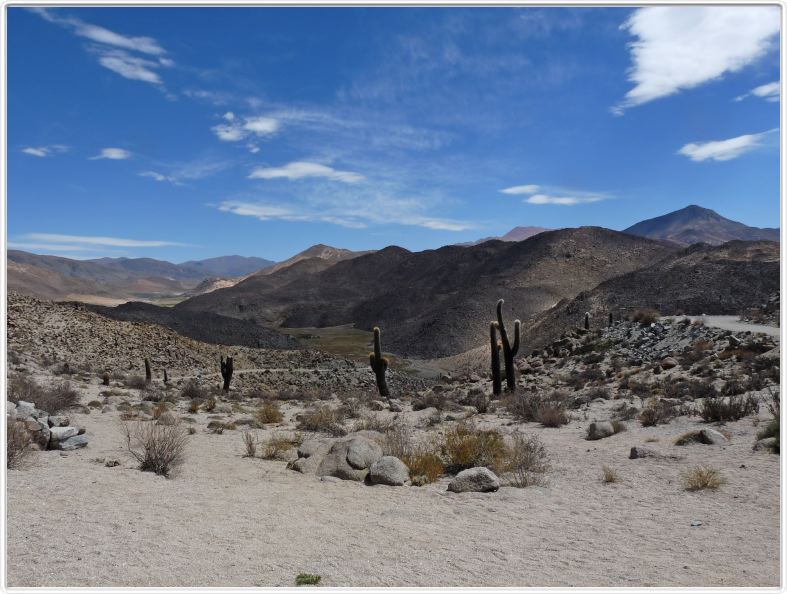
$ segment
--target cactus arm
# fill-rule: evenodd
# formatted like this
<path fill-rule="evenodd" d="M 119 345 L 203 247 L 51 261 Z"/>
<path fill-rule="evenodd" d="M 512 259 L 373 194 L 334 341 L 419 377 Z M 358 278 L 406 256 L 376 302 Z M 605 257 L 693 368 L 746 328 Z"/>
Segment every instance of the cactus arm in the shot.
<path fill-rule="evenodd" d="M 521 324 L 520 320 L 515 320 L 514 325 L 514 343 L 511 349 L 512 352 L 512 356 L 515 356 L 518 352 L 520 345 L 520 336 Z"/>

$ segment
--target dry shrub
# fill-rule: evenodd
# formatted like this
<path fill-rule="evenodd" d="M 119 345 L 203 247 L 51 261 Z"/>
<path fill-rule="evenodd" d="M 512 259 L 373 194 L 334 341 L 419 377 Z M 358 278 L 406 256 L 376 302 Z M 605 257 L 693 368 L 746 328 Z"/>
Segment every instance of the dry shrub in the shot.
<path fill-rule="evenodd" d="M 435 482 L 444 472 L 444 468 L 440 457 L 434 453 L 422 448 L 416 448 L 413 451 L 401 458 L 408 468 L 412 484 L 416 486 L 421 486 Z"/>
<path fill-rule="evenodd" d="M 161 415 L 169 410 L 167 406 L 164 402 L 158 402 L 153 409 L 152 414 L 153 419 L 160 419 Z"/>
<path fill-rule="evenodd" d="M 756 414 L 759 409 L 759 399 L 753 395 L 745 396 L 738 395 L 727 397 L 712 397 L 704 399 L 700 408 L 699 413 L 705 422 L 722 422 L 735 421 L 752 414 Z"/>
<path fill-rule="evenodd" d="M 413 450 L 410 427 L 406 423 L 394 422 L 385 430 L 385 440 L 383 446 L 383 455 L 394 456 L 402 460 L 411 454 Z"/>
<path fill-rule="evenodd" d="M 621 482 L 621 478 L 616 471 L 607 465 L 602 465 L 602 482 L 606 484 L 611 483 L 617 483 Z"/>
<path fill-rule="evenodd" d="M 213 420 L 208 423 L 207 428 L 208 431 L 215 434 L 222 434 L 226 430 L 233 430 L 237 429 L 237 425 L 233 421 L 225 422 L 217 420 Z"/>
<path fill-rule="evenodd" d="M 429 393 L 416 397 L 412 402 L 412 407 L 413 411 L 419 411 L 431 407 L 435 408 L 439 411 L 445 410 L 447 403 L 447 399 L 445 393 L 435 393 L 429 392 Z"/>
<path fill-rule="evenodd" d="M 25 463 L 32 452 L 32 442 L 28 431 L 23 422 L 14 420 L 7 418 L 6 427 L 7 432 L 6 441 L 6 446 L 7 468 L 12 469 L 18 469 L 24 466 Z"/>
<path fill-rule="evenodd" d="M 269 439 L 265 442 L 265 446 L 262 455 L 263 459 L 272 460 L 281 459 L 288 452 L 299 445 L 301 440 L 299 434 L 294 437 L 279 433 L 273 433 Z"/>
<path fill-rule="evenodd" d="M 67 380 L 46 390 L 39 397 L 39 401 L 35 403 L 37 408 L 48 412 L 51 414 L 56 414 L 60 412 L 75 407 L 79 402 L 79 395 Z"/>
<path fill-rule="evenodd" d="M 666 424 L 676 417 L 678 412 L 674 404 L 655 398 L 650 401 L 646 407 L 641 410 L 638 418 L 643 427 L 651 427 L 660 424 Z"/>
<path fill-rule="evenodd" d="M 386 419 L 376 414 L 367 414 L 356 423 L 354 429 L 356 431 L 366 430 L 375 431 L 382 433 L 386 433 L 393 425 L 394 421 L 390 419 Z"/>
<path fill-rule="evenodd" d="M 180 392 L 181 398 L 192 400 L 204 400 L 206 396 L 206 391 L 202 388 L 199 385 L 196 381 L 192 379 L 187 382 Z"/>
<path fill-rule="evenodd" d="M 610 421 L 612 425 L 614 434 L 618 434 L 627 430 L 625 423 L 616 419 Z"/>
<path fill-rule="evenodd" d="M 138 461 L 140 470 L 152 472 L 167 477 L 173 469 L 183 463 L 187 439 L 186 434 L 179 424 L 169 425 L 160 425 L 155 423 L 138 421 L 134 423 L 122 423 L 127 447 L 132 456 Z"/>
<path fill-rule="evenodd" d="M 490 399 L 487 395 L 483 393 L 479 393 L 474 396 L 473 400 L 473 404 L 479 414 L 484 414 L 488 412 L 490 407 Z"/>
<path fill-rule="evenodd" d="M 535 420 L 545 427 L 556 428 L 569 423 L 569 417 L 563 404 L 557 401 L 546 401 L 538 406 L 536 411 Z"/>
<path fill-rule="evenodd" d="M 660 314 L 657 310 L 650 308 L 643 308 L 635 311 L 631 316 L 631 320 L 642 325 L 649 325 L 658 321 Z"/>
<path fill-rule="evenodd" d="M 681 474 L 681 479 L 685 489 L 689 491 L 710 490 L 715 490 L 727 482 L 719 470 L 713 468 L 708 466 L 697 466 L 688 470 Z"/>
<path fill-rule="evenodd" d="M 545 448 L 537 435 L 526 436 L 517 432 L 513 437 L 512 444 L 508 453 L 508 458 L 505 469 L 509 475 L 509 482 L 511 486 L 522 488 L 535 485 L 540 486 L 546 486 L 547 482 L 544 475 L 550 470 L 549 458 Z"/>
<path fill-rule="evenodd" d="M 144 377 L 137 375 L 132 375 L 123 380 L 123 383 L 125 387 L 133 389 L 144 389 L 147 384 Z"/>
<path fill-rule="evenodd" d="M 446 469 L 451 473 L 456 473 L 462 470 L 474 467 L 484 466 L 496 472 L 501 472 L 504 468 L 509 454 L 502 434 L 495 430 L 479 430 L 467 424 L 459 423 L 447 430 L 438 443 L 438 447 Z"/>
<path fill-rule="evenodd" d="M 694 443 L 702 443 L 701 432 L 698 430 L 692 430 L 681 435 L 674 440 L 674 444 L 677 446 L 681 446 L 688 445 Z"/>
<path fill-rule="evenodd" d="M 341 425 L 344 420 L 343 410 L 334 408 L 327 405 L 323 405 L 299 415 L 297 423 L 297 428 L 304 431 L 323 432 L 329 433 L 333 435 L 344 435 L 347 433 Z"/>
<path fill-rule="evenodd" d="M 517 420 L 525 422 L 538 422 L 548 427 L 558 427 L 569 422 L 568 416 L 566 412 L 566 402 L 569 396 L 565 391 L 555 390 L 547 395 L 542 395 L 531 392 L 518 392 L 507 395 L 503 402 L 506 408 Z"/>
<path fill-rule="evenodd" d="M 203 403 L 203 401 L 199 399 L 193 399 L 189 404 L 188 411 L 193 414 L 194 414 L 198 413 Z"/>
<path fill-rule="evenodd" d="M 242 433 L 242 438 L 245 451 L 244 457 L 249 457 L 253 458 L 256 454 L 257 438 L 256 433 L 247 430 Z"/>
<path fill-rule="evenodd" d="M 32 379 L 20 373 L 18 373 L 12 376 L 8 384 L 7 393 L 7 399 L 15 404 L 21 400 L 37 404 L 44 391 L 43 388 Z"/>
<path fill-rule="evenodd" d="M 278 405 L 274 402 L 265 402 L 255 413 L 255 419 L 258 424 L 262 425 L 274 423 L 281 423 L 284 417 Z"/>
<path fill-rule="evenodd" d="M 211 397 L 206 400 L 203 404 L 203 408 L 206 412 L 210 412 L 214 410 L 216 406 L 217 403 L 215 398 Z"/>

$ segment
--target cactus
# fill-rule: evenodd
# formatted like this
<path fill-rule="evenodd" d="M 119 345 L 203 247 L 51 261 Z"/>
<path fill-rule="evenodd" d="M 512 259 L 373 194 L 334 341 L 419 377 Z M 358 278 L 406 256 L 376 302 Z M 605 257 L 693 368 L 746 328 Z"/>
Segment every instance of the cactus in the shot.
<path fill-rule="evenodd" d="M 163 371 L 164 378 L 163 376 L 163 382 L 164 384 L 168 384 L 169 379 L 168 378 L 167 370 L 165 368 Z"/>
<path fill-rule="evenodd" d="M 107 372 L 105 372 L 102 377 L 102 383 L 105 387 L 110 385 L 110 374 Z"/>
<path fill-rule="evenodd" d="M 505 300 L 499 299 L 497 306 L 498 329 L 500 333 L 503 353 L 505 362 L 505 370 L 507 390 L 512 392 L 516 390 L 516 374 L 514 364 L 514 358 L 519 350 L 520 340 L 520 320 L 515 320 L 514 325 L 514 341 L 511 345 L 503 320 L 502 309 Z"/>
<path fill-rule="evenodd" d="M 611 327 L 613 324 L 613 315 L 611 311 L 609 314 L 609 321 L 608 325 Z"/>
<path fill-rule="evenodd" d="M 152 376 L 150 364 L 148 357 L 144 359 L 145 371 L 145 383 L 148 384 L 151 382 Z"/>
<path fill-rule="evenodd" d="M 388 365 L 388 359 L 382 356 L 380 337 L 380 329 L 376 326 L 373 331 L 374 337 L 374 352 L 369 354 L 370 365 L 375 374 L 378 390 L 381 396 L 388 397 L 390 394 L 386 382 L 385 375 Z"/>
<path fill-rule="evenodd" d="M 233 364 L 233 358 L 228 356 L 225 361 L 224 357 L 220 357 L 220 364 L 221 374 L 224 381 L 223 388 L 224 392 L 228 392 L 230 387 L 230 383 L 234 369 Z"/>
<path fill-rule="evenodd" d="M 490 340 L 491 362 L 491 370 L 493 385 L 493 394 L 499 396 L 502 392 L 501 376 L 500 367 L 500 353 L 501 345 L 497 338 L 497 322 L 492 321 L 490 324 Z"/>
<path fill-rule="evenodd" d="M 584 329 L 589 331 L 590 327 L 590 313 L 586 312 L 584 316 Z"/>

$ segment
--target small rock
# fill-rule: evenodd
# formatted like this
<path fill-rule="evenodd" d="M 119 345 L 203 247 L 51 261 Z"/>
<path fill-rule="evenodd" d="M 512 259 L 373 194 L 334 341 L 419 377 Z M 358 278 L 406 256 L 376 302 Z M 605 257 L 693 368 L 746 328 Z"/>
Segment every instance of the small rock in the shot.
<path fill-rule="evenodd" d="M 677 360 L 673 357 L 665 357 L 661 362 L 661 366 L 664 370 L 668 370 L 678 366 L 679 364 Z"/>
<path fill-rule="evenodd" d="M 57 415 L 48 417 L 48 423 L 50 427 L 66 427 L 70 424 L 70 420 L 68 417 L 61 415 Z"/>
<path fill-rule="evenodd" d="M 647 458 L 658 457 L 655 451 L 641 446 L 635 446 L 631 448 L 629 458 L 634 459 Z"/>
<path fill-rule="evenodd" d="M 77 435 L 67 439 L 63 441 L 59 442 L 59 449 L 64 450 L 73 450 L 78 448 L 85 447 L 88 443 L 88 439 L 83 435 Z"/>
<path fill-rule="evenodd" d="M 589 426 L 586 438 L 588 440 L 596 440 L 608 437 L 615 434 L 614 428 L 611 422 L 607 421 L 593 422 Z"/>
<path fill-rule="evenodd" d="M 701 443 L 708 445 L 723 445 L 728 443 L 729 441 L 723 434 L 713 429 L 707 428 L 701 430 L 699 434 L 699 439 Z"/>
<path fill-rule="evenodd" d="M 484 467 L 474 467 L 460 472 L 448 485 L 448 490 L 455 493 L 468 492 L 490 492 L 497 491 L 500 486 L 499 478 L 491 471 Z"/>
<path fill-rule="evenodd" d="M 108 467 L 115 467 L 120 465 L 119 461 L 114 459 L 110 459 L 105 462 L 105 466 Z"/>
<path fill-rule="evenodd" d="M 59 426 L 50 428 L 51 438 L 51 442 L 55 443 L 63 441 L 75 436 L 79 434 L 78 428 L 74 427 L 62 427 Z"/>
<path fill-rule="evenodd" d="M 693 520 L 691 523 L 692 528 L 693 527 L 697 527 L 702 526 L 702 522 L 697 520 Z"/>
<path fill-rule="evenodd" d="M 764 449 L 769 450 L 775 450 L 777 442 L 778 441 L 776 437 L 770 437 L 759 440 L 754 444 L 753 449 L 755 451 L 759 451 Z"/>

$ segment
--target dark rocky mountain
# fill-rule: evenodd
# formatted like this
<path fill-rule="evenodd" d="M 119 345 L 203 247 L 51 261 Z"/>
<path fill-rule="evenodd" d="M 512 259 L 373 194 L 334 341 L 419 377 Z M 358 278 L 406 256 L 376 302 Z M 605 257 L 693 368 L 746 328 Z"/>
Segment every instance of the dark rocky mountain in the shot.
<path fill-rule="evenodd" d="M 758 240 L 779 241 L 779 229 L 750 227 L 723 217 L 714 211 L 694 205 L 661 216 L 642 221 L 624 230 L 624 233 L 670 241 L 684 245 L 699 243 L 717 245 L 734 240 L 754 241 Z"/>
<path fill-rule="evenodd" d="M 212 258 L 201 260 L 193 260 L 181 263 L 179 266 L 183 268 L 197 271 L 204 277 L 216 277 L 223 278 L 244 276 L 275 265 L 274 261 L 256 257 L 248 257 L 233 255 Z"/>
<path fill-rule="evenodd" d="M 507 316 L 526 319 L 583 290 L 589 290 L 604 280 L 643 267 L 673 252 L 674 246 L 592 226 L 541 233 L 521 242 L 490 241 L 471 247 L 450 246 L 416 253 L 394 246 L 324 267 L 312 258 L 269 274 L 258 273 L 232 287 L 183 301 L 176 309 L 211 312 L 234 317 L 254 318 L 257 322 L 288 327 L 319 327 L 351 324 L 364 329 L 382 326 L 385 349 L 406 356 L 435 357 L 459 353 L 478 345 L 486 337 L 497 299 L 505 297 Z"/>
<path fill-rule="evenodd" d="M 750 242 L 732 241 L 718 246 L 703 244 L 693 245 L 669 255 L 646 267 L 606 280 L 591 290 L 579 293 L 576 297 L 562 301 L 536 318 L 526 329 L 524 343 L 528 349 L 537 348 L 557 338 L 568 328 L 583 325 L 585 312 L 591 313 L 591 326 L 607 325 L 610 311 L 615 318 L 625 317 L 638 309 L 652 308 L 666 315 L 698 315 L 703 313 L 711 315 L 736 315 L 753 306 L 766 303 L 772 294 L 780 289 L 779 243 L 764 241 Z"/>
<path fill-rule="evenodd" d="M 477 245 L 492 240 L 498 240 L 508 242 L 522 241 L 540 233 L 551 230 L 548 228 L 533 226 L 516 226 L 504 235 L 497 237 L 486 237 L 473 242 L 469 242 L 458 244 L 456 244 L 465 247 Z"/>
<path fill-rule="evenodd" d="M 160 307 L 152 304 L 140 302 L 130 302 L 114 307 L 109 307 L 98 305 L 85 305 L 89 309 L 110 318 L 124 321 L 150 323 L 167 327 L 181 335 L 206 343 L 245 346 L 257 348 L 298 349 L 296 341 L 290 337 L 270 328 L 262 327 L 244 320 L 223 316 L 208 312 L 202 312 L 196 315 L 186 310 L 179 310 L 169 307 Z"/>
<path fill-rule="evenodd" d="M 331 265 L 341 261 L 353 258 L 373 252 L 369 251 L 363 251 L 357 252 L 341 248 L 337 248 L 323 244 L 316 244 L 297 254 L 288 259 L 262 270 L 260 274 L 272 274 L 289 267 L 301 261 L 314 259 L 323 261 Z"/>

